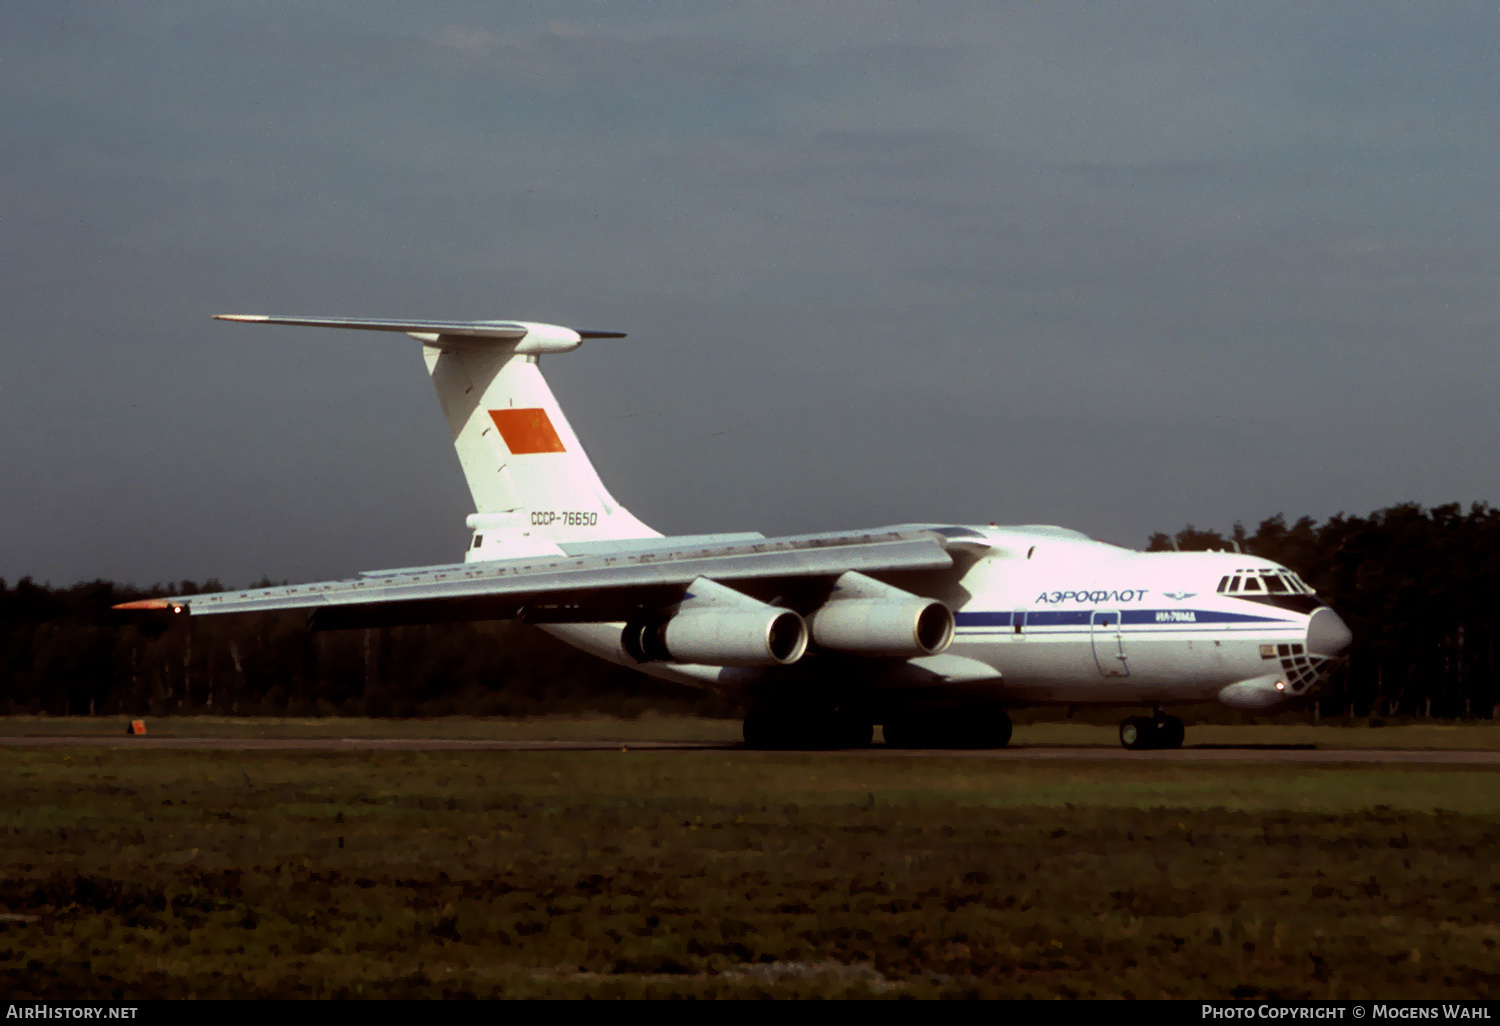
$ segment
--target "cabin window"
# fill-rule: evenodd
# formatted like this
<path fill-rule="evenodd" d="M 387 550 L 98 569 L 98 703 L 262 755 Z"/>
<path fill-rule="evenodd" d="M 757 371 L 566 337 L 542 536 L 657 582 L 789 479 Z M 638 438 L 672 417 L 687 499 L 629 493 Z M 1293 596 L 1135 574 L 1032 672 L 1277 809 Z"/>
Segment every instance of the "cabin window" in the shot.
<path fill-rule="evenodd" d="M 483 534 L 475 534 L 472 548 L 477 548 L 481 547 L 483 539 Z"/>

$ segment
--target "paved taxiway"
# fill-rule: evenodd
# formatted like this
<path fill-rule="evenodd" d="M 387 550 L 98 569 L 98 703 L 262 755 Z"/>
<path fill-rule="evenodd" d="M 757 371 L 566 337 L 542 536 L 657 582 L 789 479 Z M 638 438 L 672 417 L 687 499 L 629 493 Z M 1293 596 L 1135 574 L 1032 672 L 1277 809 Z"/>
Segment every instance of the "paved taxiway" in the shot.
<path fill-rule="evenodd" d="M 1020 761 L 1111 761 L 1228 762 L 1353 764 L 1500 765 L 1500 751 L 1441 749 L 1347 749 L 1301 745 L 1273 746 L 1186 746 L 1178 750 L 1132 751 L 1110 746 L 1021 744 L 998 750 L 904 750 L 879 746 L 858 750 L 859 754 L 898 758 L 944 757 Z M 701 741 L 526 741 L 493 739 L 231 738 L 56 736 L 0 737 L 0 747 L 83 747 L 125 749 L 172 749 L 229 751 L 677 751 L 743 751 L 739 744 Z M 798 753 L 835 758 L 849 751 Z"/>

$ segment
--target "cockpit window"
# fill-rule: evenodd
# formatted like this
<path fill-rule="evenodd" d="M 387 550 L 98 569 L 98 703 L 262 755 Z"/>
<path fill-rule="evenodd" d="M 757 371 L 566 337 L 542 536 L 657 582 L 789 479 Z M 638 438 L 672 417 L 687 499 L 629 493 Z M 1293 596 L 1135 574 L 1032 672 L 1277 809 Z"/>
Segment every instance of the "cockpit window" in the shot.
<path fill-rule="evenodd" d="M 1250 601 L 1306 613 L 1323 605 L 1312 589 L 1293 572 L 1283 569 L 1243 568 L 1234 574 L 1222 576 L 1217 588 L 1218 594 L 1238 597 Z"/>
<path fill-rule="evenodd" d="M 1314 594 L 1314 590 L 1291 571 L 1251 570 L 1246 569 L 1232 575 L 1225 575 L 1220 579 L 1216 591 L 1220 594 L 1240 594 L 1247 593 L 1279 595 Z"/>

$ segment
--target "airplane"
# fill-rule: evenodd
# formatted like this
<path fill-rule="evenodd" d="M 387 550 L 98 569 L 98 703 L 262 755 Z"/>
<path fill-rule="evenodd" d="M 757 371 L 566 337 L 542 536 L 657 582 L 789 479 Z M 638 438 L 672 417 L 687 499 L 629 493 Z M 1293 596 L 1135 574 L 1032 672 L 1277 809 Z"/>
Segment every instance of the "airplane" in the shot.
<path fill-rule="evenodd" d="M 624 333 L 576 330 L 539 322 L 364 319 L 217 314 L 218 321 L 404 333 L 419 341 L 475 504 L 462 562 L 364 572 L 341 580 L 135 601 L 116 607 L 196 616 L 304 608 L 313 631 L 488 619 L 519 619 L 610 662 L 725 696 L 744 708 L 743 738 L 751 749 L 868 747 L 879 724 L 886 745 L 907 748 L 997 748 L 1011 741 L 1010 710 L 1029 706 L 1098 704 L 1151 709 L 1120 723 L 1119 742 L 1128 749 L 1178 748 L 1184 741 L 1183 721 L 1164 710 L 1202 702 L 1264 712 L 1308 696 L 1353 638 L 1346 624 L 1293 570 L 1240 552 L 1137 552 L 1065 528 L 931 523 L 769 538 L 757 533 L 663 536 L 636 518 L 609 494 L 540 371 L 539 359 Z"/>

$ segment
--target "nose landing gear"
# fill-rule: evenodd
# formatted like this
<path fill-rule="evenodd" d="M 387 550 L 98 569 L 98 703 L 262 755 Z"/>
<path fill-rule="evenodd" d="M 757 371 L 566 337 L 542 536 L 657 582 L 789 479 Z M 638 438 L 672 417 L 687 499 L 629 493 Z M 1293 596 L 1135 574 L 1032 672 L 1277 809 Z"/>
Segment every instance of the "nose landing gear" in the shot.
<path fill-rule="evenodd" d="M 1180 718 L 1158 714 L 1153 717 L 1131 717 L 1122 722 L 1119 729 L 1119 735 L 1122 746 L 1130 750 L 1172 749 L 1181 748 L 1186 731 Z"/>

